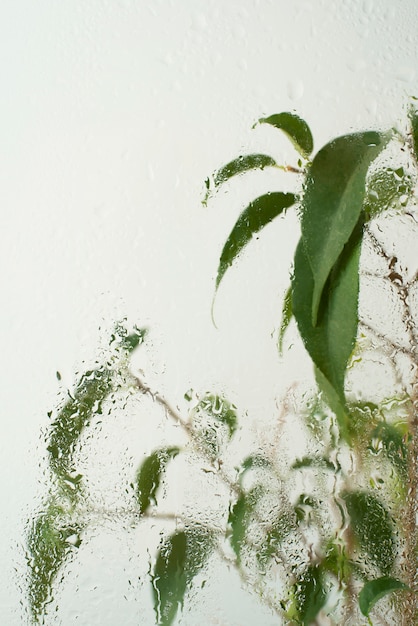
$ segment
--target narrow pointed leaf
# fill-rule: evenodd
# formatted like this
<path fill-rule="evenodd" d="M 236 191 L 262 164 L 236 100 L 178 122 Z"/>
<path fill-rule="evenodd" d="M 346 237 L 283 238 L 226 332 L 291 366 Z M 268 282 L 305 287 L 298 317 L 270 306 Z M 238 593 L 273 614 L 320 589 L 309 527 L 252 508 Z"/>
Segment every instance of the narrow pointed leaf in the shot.
<path fill-rule="evenodd" d="M 64 477 L 73 470 L 72 458 L 75 447 L 82 433 L 94 415 L 101 413 L 103 403 L 112 390 L 113 371 L 106 367 L 101 367 L 97 369 L 88 371 L 82 375 L 73 394 L 59 411 L 49 430 L 49 438 L 48 447 L 50 467 L 56 476 Z"/>
<path fill-rule="evenodd" d="M 315 157 L 308 172 L 304 195 L 302 199 L 302 218 L 301 222 L 302 238 L 307 258 L 312 270 L 314 283 L 311 312 L 313 325 L 316 325 L 321 296 L 330 273 L 358 222 L 362 210 L 366 187 L 366 177 L 369 166 L 386 145 L 391 137 L 391 133 L 366 132 L 340 137 L 327 144 Z"/>
<path fill-rule="evenodd" d="M 359 606 L 362 613 L 367 617 L 374 606 L 378 601 L 386 595 L 395 591 L 400 590 L 408 591 L 410 588 L 399 580 L 389 577 L 383 577 L 367 582 L 362 589 L 359 595 Z"/>
<path fill-rule="evenodd" d="M 231 532 L 230 541 L 237 558 L 237 563 L 240 565 L 242 549 L 245 543 L 245 539 L 248 527 L 253 517 L 254 510 L 263 492 L 263 490 L 260 485 L 256 485 L 250 492 L 241 494 L 230 510 L 228 521 L 231 527 Z"/>
<path fill-rule="evenodd" d="M 216 290 L 228 269 L 253 236 L 290 206 L 294 204 L 296 200 L 296 196 L 292 193 L 272 192 L 255 199 L 241 214 L 230 234 L 225 244 L 221 254 L 216 283 Z"/>
<path fill-rule="evenodd" d="M 210 532 L 202 528 L 176 532 L 167 539 L 158 553 L 152 576 L 152 583 L 154 599 L 154 605 L 157 617 L 158 626 L 171 626 L 175 620 L 179 607 L 183 605 L 185 594 L 193 579 L 203 567 L 213 548 L 213 538 Z"/>
<path fill-rule="evenodd" d="M 412 105 L 409 110 L 409 117 L 411 124 L 412 143 L 416 158 L 418 159 L 418 111 Z"/>
<path fill-rule="evenodd" d="M 390 516 L 384 505 L 372 494 L 364 491 L 348 492 L 343 495 L 350 518 L 350 525 L 356 541 L 361 549 L 367 562 L 375 566 L 384 575 L 389 575 L 393 567 L 396 555 L 395 542 L 393 531 L 393 524 Z"/>
<path fill-rule="evenodd" d="M 312 272 L 302 242 L 298 245 L 295 256 L 292 289 L 293 312 L 306 348 L 314 363 L 335 391 L 341 405 L 345 407 L 344 381 L 347 364 L 356 340 L 358 321 L 359 264 L 363 224 L 359 223 L 331 275 L 326 285 L 326 296 L 323 300 L 317 325 L 313 327 L 311 314 L 314 285 Z"/>
<path fill-rule="evenodd" d="M 137 473 L 136 480 L 136 491 L 141 515 L 146 511 L 152 502 L 156 503 L 156 493 L 159 487 L 162 476 L 170 459 L 174 458 L 180 451 L 177 447 L 157 449 L 143 461 Z"/>
<path fill-rule="evenodd" d="M 283 302 L 282 315 L 282 319 L 278 339 L 278 345 L 279 355 L 282 356 L 283 354 L 283 344 L 284 336 L 293 316 L 292 301 L 292 287 L 290 286 L 287 291 L 284 298 Z"/>
<path fill-rule="evenodd" d="M 228 163 L 213 174 L 214 191 L 221 185 L 237 175 L 240 175 L 253 170 L 262 170 L 266 167 L 277 167 L 277 163 L 271 156 L 259 153 L 247 155 L 242 155 Z M 211 192 L 210 183 L 210 179 L 206 182 L 207 190 L 203 203 L 205 205 Z"/>
<path fill-rule="evenodd" d="M 349 418 L 347 410 L 345 407 L 344 399 L 340 393 L 338 393 L 333 385 L 317 366 L 315 369 L 315 378 L 323 399 L 335 415 L 339 430 L 339 434 L 342 439 L 347 442 L 350 442 L 351 438 L 351 421 Z"/>
<path fill-rule="evenodd" d="M 266 118 L 261 118 L 258 123 L 267 123 L 283 131 L 289 138 L 298 152 L 306 159 L 311 153 L 313 149 L 313 138 L 309 127 L 305 121 L 294 113 L 287 112 L 283 112 L 278 114 L 274 114 Z"/>

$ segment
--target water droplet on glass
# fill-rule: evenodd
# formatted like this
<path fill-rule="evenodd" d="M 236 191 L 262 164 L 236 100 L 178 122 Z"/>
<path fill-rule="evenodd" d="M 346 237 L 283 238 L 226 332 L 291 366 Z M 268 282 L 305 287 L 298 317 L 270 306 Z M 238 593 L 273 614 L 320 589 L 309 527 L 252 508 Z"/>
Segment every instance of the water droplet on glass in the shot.
<path fill-rule="evenodd" d="M 287 84 L 287 92 L 290 99 L 295 101 L 300 99 L 303 95 L 304 91 L 304 86 L 302 81 L 301 80 L 295 79 L 296 80 L 289 81 Z"/>

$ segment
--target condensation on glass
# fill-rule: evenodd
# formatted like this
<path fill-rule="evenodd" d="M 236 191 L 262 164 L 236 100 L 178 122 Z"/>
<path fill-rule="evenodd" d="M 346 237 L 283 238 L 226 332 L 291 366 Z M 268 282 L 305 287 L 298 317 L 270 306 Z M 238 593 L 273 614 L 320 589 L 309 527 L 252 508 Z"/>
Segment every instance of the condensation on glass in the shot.
<path fill-rule="evenodd" d="M 416 204 L 417 163 L 401 143 L 407 134 L 408 109 L 418 91 L 416 68 L 418 18 L 412 0 L 394 3 L 351 0 L 337 4 L 275 1 L 146 3 L 77 1 L 65 6 L 18 7 L 6 1 L 4 130 L 5 218 L 4 347 L 5 351 L 4 504 L 0 621 L 6 624 L 166 626 L 204 624 L 222 626 L 297 624 L 325 626 L 366 623 L 367 606 L 374 624 L 398 624 L 400 615 L 412 625 L 414 599 L 405 587 L 417 584 L 411 551 L 416 550 L 416 465 L 411 435 L 416 400 L 418 300 L 416 246 L 418 234 Z M 368 218 L 361 252 L 359 328 L 345 383 L 352 428 L 340 439 L 343 418 L 330 408 L 292 320 L 282 335 L 280 325 L 300 230 L 297 212 L 291 206 L 247 240 L 241 254 L 216 277 L 222 249 L 241 212 L 256 198 L 271 191 L 299 195 L 306 164 L 286 134 L 259 120 L 281 111 L 306 119 L 314 135 L 313 154 L 332 138 L 356 131 L 398 129 L 367 175 L 365 207 Z M 215 172 L 226 163 L 240 170 L 217 180 Z"/>

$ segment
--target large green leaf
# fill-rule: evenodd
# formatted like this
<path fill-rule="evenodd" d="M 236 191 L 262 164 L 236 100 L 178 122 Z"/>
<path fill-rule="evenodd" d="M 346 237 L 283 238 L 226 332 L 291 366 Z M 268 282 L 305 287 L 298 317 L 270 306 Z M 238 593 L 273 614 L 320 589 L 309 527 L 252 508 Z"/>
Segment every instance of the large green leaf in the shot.
<path fill-rule="evenodd" d="M 158 553 L 152 576 L 152 583 L 155 609 L 159 626 L 170 626 L 173 622 L 179 608 L 183 603 L 185 594 L 192 580 L 203 567 L 213 547 L 213 535 L 204 528 L 200 527 L 176 532 L 167 539 Z"/>
<path fill-rule="evenodd" d="M 377 579 L 367 582 L 362 589 L 359 595 L 359 603 L 360 609 L 364 616 L 368 616 L 376 602 L 386 595 L 397 590 L 409 590 L 410 588 L 399 580 L 389 577 L 382 577 Z"/>
<path fill-rule="evenodd" d="M 289 138 L 298 152 L 306 159 L 311 153 L 313 149 L 313 139 L 312 134 L 308 125 L 305 121 L 294 113 L 287 112 L 283 112 L 278 114 L 274 114 L 266 118 L 261 118 L 257 123 L 267 123 L 283 131 Z"/>
<path fill-rule="evenodd" d="M 293 193 L 272 192 L 257 198 L 242 212 L 231 232 L 225 244 L 221 254 L 216 283 L 216 291 L 227 270 L 232 264 L 238 255 L 255 234 L 258 232 L 286 209 L 295 203 L 296 197 Z"/>
<path fill-rule="evenodd" d="M 326 282 L 342 251 L 358 222 L 362 210 L 366 187 L 366 177 L 369 166 L 389 141 L 392 133 L 364 132 L 340 137 L 325 145 L 315 157 L 308 172 L 302 204 L 302 217 L 301 224 L 304 249 L 313 274 L 314 286 L 311 304 L 312 323 L 316 325 L 320 302 Z"/>
<path fill-rule="evenodd" d="M 213 174 L 213 181 L 215 190 L 221 185 L 233 177 L 239 175 L 243 174 L 249 171 L 260 169 L 262 170 L 266 167 L 277 167 L 277 163 L 271 156 L 258 153 L 247 155 L 242 155 L 228 163 Z M 206 204 L 211 192 L 210 186 L 211 182 L 209 178 L 206 181 L 206 195 L 202 204 Z"/>
<path fill-rule="evenodd" d="M 362 551 L 367 562 L 377 567 L 382 574 L 387 575 L 391 572 L 396 556 L 396 548 L 391 517 L 383 504 L 373 494 L 362 491 L 356 491 L 343 494 L 350 520 L 350 525 L 356 541 Z"/>
<path fill-rule="evenodd" d="M 334 389 L 343 407 L 345 405 L 344 382 L 347 364 L 356 340 L 358 321 L 359 263 L 363 224 L 359 223 L 332 272 L 327 283 L 317 325 L 313 327 L 311 314 L 314 283 L 311 269 L 302 241 L 298 245 L 295 256 L 292 284 L 293 294 L 292 293 L 293 311 L 302 338 L 309 354 L 316 366 Z"/>
<path fill-rule="evenodd" d="M 180 451 L 178 447 L 169 447 L 156 450 L 143 461 L 137 473 L 136 480 L 136 490 L 141 515 L 146 511 L 152 502 L 156 503 L 156 493 L 159 487 L 162 475 L 165 472 L 166 466 L 170 459 L 174 458 Z"/>

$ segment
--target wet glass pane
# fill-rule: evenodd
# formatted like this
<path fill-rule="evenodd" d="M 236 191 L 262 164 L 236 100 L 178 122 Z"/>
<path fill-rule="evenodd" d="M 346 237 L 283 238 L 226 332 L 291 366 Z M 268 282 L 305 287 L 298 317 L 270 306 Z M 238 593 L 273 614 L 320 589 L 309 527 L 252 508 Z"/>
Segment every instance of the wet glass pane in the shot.
<path fill-rule="evenodd" d="M 0 620 L 2 624 L 169 626 L 331 625 L 417 624 L 417 387 L 418 289 L 416 196 L 418 140 L 418 15 L 413 0 L 285 2 L 281 0 L 134 2 L 129 0 L 17 3 L 6 0 L 1 9 L 2 212 L 2 482 Z"/>

